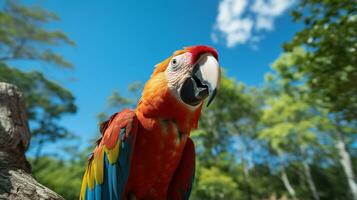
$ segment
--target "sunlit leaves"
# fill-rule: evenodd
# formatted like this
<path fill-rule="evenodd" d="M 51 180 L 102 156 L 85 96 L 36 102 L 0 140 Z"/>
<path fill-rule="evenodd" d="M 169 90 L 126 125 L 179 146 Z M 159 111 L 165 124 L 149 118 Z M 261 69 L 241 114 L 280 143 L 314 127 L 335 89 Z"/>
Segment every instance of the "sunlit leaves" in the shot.
<path fill-rule="evenodd" d="M 266 106 L 263 110 L 262 122 L 263 126 L 259 137 L 263 139 L 267 139 L 273 148 L 279 152 L 290 151 L 295 149 L 295 151 L 299 151 L 299 148 L 305 148 L 316 143 L 316 135 L 317 125 L 321 117 L 320 114 L 316 113 L 310 105 L 303 101 L 294 98 L 286 94 L 275 97 L 268 97 Z"/>
<path fill-rule="evenodd" d="M 237 199 L 239 199 L 240 195 L 237 184 L 232 178 L 232 177 L 226 174 L 222 171 L 215 167 L 209 168 L 199 168 L 199 171 L 197 171 L 197 180 L 198 180 L 191 198 L 195 200 L 201 199 L 214 200 Z"/>
<path fill-rule="evenodd" d="M 43 27 L 47 24 L 54 21 L 58 21 L 59 17 L 53 13 L 36 6 L 29 7 L 21 5 L 13 1 L 8 0 L 0 11 L 0 61 L 4 62 L 18 60 L 42 61 L 48 63 L 67 68 L 73 68 L 72 64 L 56 52 L 52 51 L 52 46 L 57 46 L 63 44 L 74 45 L 74 42 L 67 37 L 64 33 L 58 30 L 49 30 Z"/>
<path fill-rule="evenodd" d="M 33 167 L 33 173 L 35 178 L 42 184 L 60 194 L 66 199 L 78 199 L 79 195 L 82 178 L 86 164 L 86 155 L 82 155 L 82 157 L 70 160 L 60 160 L 56 158 L 46 157 L 42 157 L 37 160 L 35 165 L 32 159 L 30 161 Z"/>
<path fill-rule="evenodd" d="M 304 78 L 298 81 L 305 83 L 310 87 L 309 97 L 330 110 L 330 112 L 342 115 L 344 120 L 352 121 L 357 119 L 357 88 L 355 83 L 357 79 L 357 16 L 356 18 L 357 9 L 356 2 L 349 0 L 336 0 L 322 1 L 304 0 L 299 3 L 299 9 L 294 10 L 293 15 L 297 21 L 304 21 L 305 27 L 296 34 L 292 41 L 284 45 L 286 51 L 291 52 L 297 56 L 300 54 L 294 49 L 303 47 L 306 52 L 305 58 L 298 61 L 292 59 L 293 63 L 288 64 L 285 68 L 277 66 L 275 68 L 282 77 L 285 82 L 296 82 L 295 75 L 303 74 Z M 285 56 L 291 57 L 291 53 L 287 53 Z M 280 62 L 284 62 L 282 57 Z"/>

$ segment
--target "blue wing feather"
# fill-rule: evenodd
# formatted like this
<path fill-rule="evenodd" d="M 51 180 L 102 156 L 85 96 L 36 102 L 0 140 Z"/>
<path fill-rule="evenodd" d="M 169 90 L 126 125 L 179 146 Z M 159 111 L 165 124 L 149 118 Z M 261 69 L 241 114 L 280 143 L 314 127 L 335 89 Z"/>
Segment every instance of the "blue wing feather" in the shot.
<path fill-rule="evenodd" d="M 132 151 L 134 146 L 133 143 L 135 139 L 129 135 L 130 136 L 120 143 L 120 151 L 118 159 L 116 163 L 110 164 L 107 156 L 104 152 L 103 163 L 104 161 L 103 184 L 95 184 L 94 190 L 90 190 L 87 185 L 85 199 L 88 200 L 120 200 L 124 198 L 125 187 L 128 180 L 130 169 L 130 164 Z M 121 129 L 121 135 L 126 129 Z"/>
<path fill-rule="evenodd" d="M 101 197 L 102 191 L 101 193 L 102 187 L 101 185 L 96 185 L 94 189 L 95 191 L 94 190 L 95 195 L 95 199 L 97 200 L 101 200 L 102 198 Z"/>

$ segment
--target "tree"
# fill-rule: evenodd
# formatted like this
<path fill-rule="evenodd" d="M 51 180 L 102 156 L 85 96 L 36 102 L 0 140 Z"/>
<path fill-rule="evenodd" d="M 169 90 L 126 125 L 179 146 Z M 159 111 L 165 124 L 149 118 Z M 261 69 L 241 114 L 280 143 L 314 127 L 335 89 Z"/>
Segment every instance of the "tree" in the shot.
<path fill-rule="evenodd" d="M 330 0 L 324 1 L 304 0 L 299 2 L 299 8 L 292 12 L 295 21 L 302 21 L 305 25 L 303 29 L 294 36 L 293 40 L 289 43 L 285 44 L 285 51 L 294 51 L 294 49 L 301 46 L 305 47 L 306 53 L 305 59 L 300 62 L 279 71 L 280 75 L 287 79 L 290 84 L 294 84 L 298 81 L 306 83 L 309 88 L 308 95 L 311 100 L 330 111 L 330 117 L 335 125 L 335 131 L 336 148 L 340 157 L 340 162 L 344 169 L 353 199 L 357 200 L 357 185 L 349 152 L 347 139 L 348 135 L 341 127 L 345 124 L 353 125 L 356 129 L 357 113 L 357 88 L 354 83 L 357 78 L 357 36 L 357 16 L 356 18 L 357 7 L 355 1 L 345 0 Z M 293 73 L 298 73 L 302 75 L 301 79 L 293 79 Z"/>
<path fill-rule="evenodd" d="M 323 114 L 317 112 L 315 109 L 305 102 L 297 98 L 292 97 L 284 93 L 283 94 L 271 96 L 266 95 L 266 102 L 261 122 L 263 127 L 260 133 L 259 138 L 267 140 L 270 147 L 277 156 L 280 164 L 281 178 L 287 190 L 292 198 L 296 199 L 296 192 L 290 183 L 289 179 L 286 172 L 285 167 L 291 161 L 296 160 L 302 163 L 303 171 L 310 190 L 314 199 L 319 200 L 320 198 L 314 180 L 313 180 L 310 168 L 311 160 L 316 148 L 320 148 L 317 140 L 318 134 L 317 129 L 323 119 Z"/>
<path fill-rule="evenodd" d="M 74 42 L 67 37 L 63 32 L 57 30 L 53 31 L 48 30 L 43 26 L 53 21 L 58 21 L 59 17 L 53 13 L 36 6 L 28 7 L 16 3 L 16 1 L 6 0 L 4 7 L 0 12 L 0 62 L 5 62 L 22 60 L 37 61 L 41 61 L 54 64 L 58 66 L 69 68 L 73 67 L 71 63 L 64 59 L 60 54 L 56 53 L 52 50 L 52 47 L 63 43 L 65 44 L 74 45 Z"/>
<path fill-rule="evenodd" d="M 26 158 L 25 154 L 30 142 L 30 133 L 22 95 L 18 90 L 16 86 L 6 83 L 0 83 L 0 148 L 0 199 L 26 200 L 39 199 L 44 199 L 63 200 L 62 197 L 37 182 L 31 175 L 31 167 Z"/>
<path fill-rule="evenodd" d="M 277 81 L 281 86 L 283 91 L 293 97 L 297 97 L 301 100 L 306 102 L 312 107 L 320 111 L 324 110 L 323 113 L 316 113 L 316 115 L 321 115 L 324 126 L 317 124 L 313 125 L 321 131 L 326 134 L 325 137 L 335 143 L 335 150 L 339 156 L 338 159 L 347 177 L 347 181 L 349 184 L 350 190 L 354 199 L 357 198 L 355 194 L 357 187 L 354 176 L 353 166 L 351 161 L 351 157 L 348 148 L 353 142 L 353 135 L 356 129 L 356 123 L 354 120 L 350 121 L 346 118 L 347 116 L 340 112 L 333 112 L 330 107 L 321 104 L 321 97 L 315 97 L 314 90 L 309 83 L 309 76 L 307 72 L 297 70 L 298 66 L 302 66 L 311 55 L 312 54 L 300 47 L 296 47 L 289 52 L 284 53 L 273 63 L 272 67 L 278 77 Z M 336 90 L 336 95 L 340 95 L 337 92 Z"/>
<path fill-rule="evenodd" d="M 22 61 L 21 66 L 29 62 L 50 64 L 66 68 L 73 68 L 72 64 L 64 59 L 61 55 L 53 51 L 53 47 L 63 44 L 75 45 L 62 31 L 52 31 L 44 28 L 48 23 L 59 20 L 59 17 L 53 13 L 38 7 L 33 6 L 29 7 L 21 5 L 13 1 L 6 1 L 3 8 L 0 9 L 0 81 L 7 82 L 17 85 L 21 91 L 24 91 L 25 102 L 27 103 L 27 111 L 32 127 L 32 134 L 34 138 L 33 146 L 37 147 L 36 158 L 40 155 L 44 143 L 57 141 L 59 139 L 67 138 L 73 135 L 64 127 L 59 125 L 58 121 L 64 114 L 72 114 L 76 112 L 76 108 L 73 95 L 69 91 L 53 81 L 48 80 L 41 72 L 37 71 L 24 72 L 18 68 L 12 67 L 11 64 L 16 64 L 16 61 Z"/>
<path fill-rule="evenodd" d="M 357 26 L 357 16 L 356 18 L 357 7 L 355 2 L 350 0 L 329 0 L 325 1 L 303 0 L 299 4 L 299 8 L 293 11 L 292 14 L 297 22 L 304 21 L 304 28 L 295 35 L 292 41 L 284 45 L 286 51 L 291 52 L 297 47 L 305 46 L 306 54 L 304 59 L 298 64 L 291 66 L 289 70 L 280 73 L 283 77 L 288 78 L 295 72 L 303 74 L 307 84 L 311 90 L 309 94 L 311 98 L 315 98 L 320 105 L 327 108 L 333 113 L 341 115 L 343 119 L 349 121 L 357 119 L 357 89 L 353 81 L 357 79 L 357 36 L 357 31 L 355 27 Z"/>

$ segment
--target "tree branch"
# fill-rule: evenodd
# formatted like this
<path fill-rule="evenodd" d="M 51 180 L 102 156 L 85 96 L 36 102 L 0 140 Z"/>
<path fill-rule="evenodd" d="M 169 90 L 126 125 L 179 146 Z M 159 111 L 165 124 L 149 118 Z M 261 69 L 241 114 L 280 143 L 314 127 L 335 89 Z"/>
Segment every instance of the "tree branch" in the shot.
<path fill-rule="evenodd" d="M 39 199 L 58 200 L 63 200 L 63 198 L 49 189 L 37 182 L 31 175 L 31 168 L 25 157 L 25 152 L 29 146 L 30 138 L 30 132 L 29 130 L 25 107 L 22 101 L 22 97 L 16 87 L 10 84 L 0 82 L 0 199 L 23 200 L 35 200 Z"/>

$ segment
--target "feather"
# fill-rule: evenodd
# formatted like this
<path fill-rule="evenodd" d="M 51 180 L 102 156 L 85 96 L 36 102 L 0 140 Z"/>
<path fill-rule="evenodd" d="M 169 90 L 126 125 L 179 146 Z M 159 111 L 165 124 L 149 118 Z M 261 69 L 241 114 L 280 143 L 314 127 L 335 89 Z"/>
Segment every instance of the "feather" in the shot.
<path fill-rule="evenodd" d="M 99 143 L 93 152 L 93 153 L 89 159 L 89 163 L 83 178 L 80 196 L 80 200 L 102 200 L 100 199 L 109 200 L 117 200 L 122 199 L 123 193 L 124 193 L 130 170 L 130 163 L 135 142 L 137 127 L 136 129 L 137 124 L 134 111 L 129 110 L 127 109 L 112 116 L 110 120 L 100 128 L 104 132 Z M 118 137 L 124 133 L 128 133 L 128 137 Z"/>
<path fill-rule="evenodd" d="M 195 152 L 194 145 L 191 139 L 189 138 L 188 138 L 182 155 L 180 163 L 176 171 L 169 187 L 168 195 L 168 199 L 173 200 L 188 200 L 191 192 L 195 174 Z"/>

